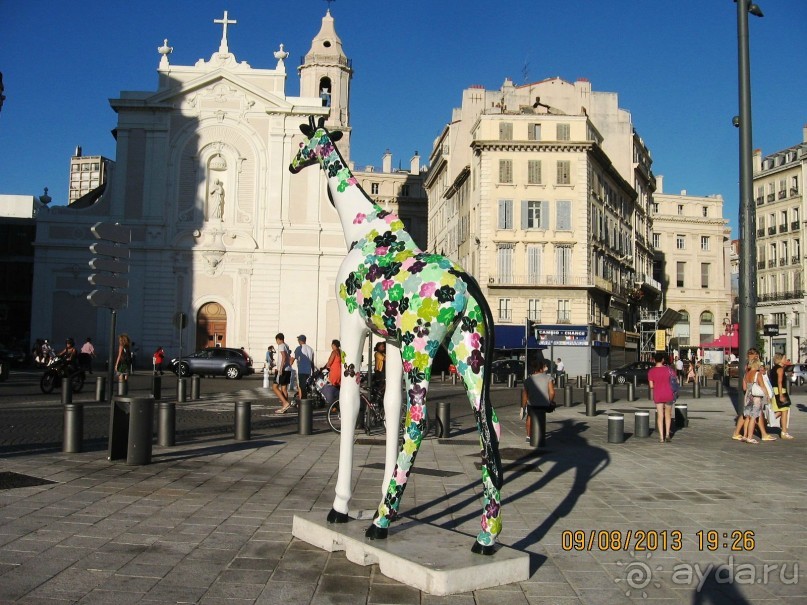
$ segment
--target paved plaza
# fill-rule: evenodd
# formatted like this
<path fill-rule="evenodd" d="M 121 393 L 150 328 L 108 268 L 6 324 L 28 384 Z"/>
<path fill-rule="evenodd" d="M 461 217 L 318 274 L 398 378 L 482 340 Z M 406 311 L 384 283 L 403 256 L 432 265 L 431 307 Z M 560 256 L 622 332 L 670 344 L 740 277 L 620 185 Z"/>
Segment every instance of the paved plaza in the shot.
<path fill-rule="evenodd" d="M 729 394 L 719 399 L 711 386 L 696 400 L 689 388 L 681 396 L 688 405 L 689 426 L 676 432 L 670 444 L 634 436 L 634 410 L 650 409 L 645 388 L 638 388 L 638 401 L 627 402 L 624 386 L 616 389 L 617 402 L 605 405 L 603 387 L 598 388 L 598 415 L 586 417 L 581 390 L 576 390 L 574 404 L 548 415 L 546 446 L 537 450 L 525 443 L 524 424 L 518 420 L 519 390 L 496 384 L 492 396 L 502 423 L 501 452 L 505 469 L 503 543 L 530 555 L 530 579 L 521 583 L 441 597 L 426 594 L 380 575 L 377 566 L 351 564 L 342 552 L 327 553 L 291 537 L 294 513 L 330 510 L 335 480 L 338 436 L 330 431 L 321 412 L 315 414 L 313 435 L 298 435 L 296 414 L 274 416 L 275 403 L 255 381 L 242 381 L 241 390 L 178 405 L 176 446 L 153 448 L 152 464 L 135 466 L 107 459 L 105 434 L 98 434 L 109 409 L 102 403 L 87 411 L 84 453 L 64 454 L 51 433 L 34 439 L 19 436 L 34 429 L 36 415 L 53 424 L 53 408 L 32 408 L 30 420 L 0 429 L 0 603 L 61 604 L 193 603 L 206 604 L 449 604 L 454 605 L 678 603 L 807 603 L 807 542 L 806 391 L 795 392 L 791 428 L 796 440 L 747 444 L 731 440 L 734 414 Z M 467 547 L 472 546 L 480 515 L 479 455 L 475 429 L 459 385 L 433 382 L 429 402 L 451 401 L 451 436 L 425 439 L 401 506 L 400 532 L 392 530 L 389 540 L 404 540 L 411 522 L 441 527 L 467 536 Z M 382 436 L 357 433 L 354 510 L 371 511 L 381 498 Z M 251 440 L 233 439 L 233 401 L 246 398 L 254 402 Z M 626 441 L 608 443 L 607 409 L 624 413 Z"/>

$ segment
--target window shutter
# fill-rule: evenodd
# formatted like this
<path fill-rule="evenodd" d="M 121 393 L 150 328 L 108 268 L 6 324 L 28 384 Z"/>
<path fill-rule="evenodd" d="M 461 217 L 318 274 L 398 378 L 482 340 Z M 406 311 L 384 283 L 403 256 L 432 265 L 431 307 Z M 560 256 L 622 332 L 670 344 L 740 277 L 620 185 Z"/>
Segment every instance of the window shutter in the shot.
<path fill-rule="evenodd" d="M 557 203 L 557 207 L 556 228 L 559 230 L 571 230 L 571 202 L 567 200 L 559 200 Z"/>
<path fill-rule="evenodd" d="M 528 201 L 522 199 L 521 206 L 521 229 L 525 230 L 529 229 L 528 218 Z"/>
<path fill-rule="evenodd" d="M 549 229 L 549 202 L 545 200 L 541 201 L 540 224 L 540 229 Z"/>

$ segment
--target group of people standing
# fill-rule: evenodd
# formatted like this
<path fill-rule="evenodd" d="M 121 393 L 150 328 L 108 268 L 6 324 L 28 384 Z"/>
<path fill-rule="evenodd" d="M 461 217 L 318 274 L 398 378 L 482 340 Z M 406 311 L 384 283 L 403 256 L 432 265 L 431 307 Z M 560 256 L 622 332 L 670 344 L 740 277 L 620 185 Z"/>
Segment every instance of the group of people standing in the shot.
<path fill-rule="evenodd" d="M 738 416 L 732 439 L 751 444 L 757 444 L 761 441 L 773 441 L 778 439 L 767 430 L 765 412 L 765 406 L 769 405 L 774 418 L 778 420 L 781 428 L 780 437 L 785 440 L 794 439 L 789 430 L 789 411 L 791 405 L 784 368 L 791 363 L 784 354 L 778 353 L 773 356 L 773 366 L 768 370 L 762 362 L 757 348 L 749 348 L 747 355 L 747 362 L 743 375 L 742 386 L 744 394 L 743 403 L 743 414 Z M 758 427 L 761 440 L 756 440 L 755 431 Z"/>

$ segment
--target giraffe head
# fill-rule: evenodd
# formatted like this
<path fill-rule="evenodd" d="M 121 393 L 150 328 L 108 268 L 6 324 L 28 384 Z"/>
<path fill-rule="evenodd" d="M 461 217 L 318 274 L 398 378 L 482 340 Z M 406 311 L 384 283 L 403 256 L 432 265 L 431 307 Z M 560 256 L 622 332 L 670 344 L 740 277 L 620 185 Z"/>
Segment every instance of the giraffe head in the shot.
<path fill-rule="evenodd" d="M 339 131 L 330 132 L 324 127 L 325 118 L 321 116 L 317 122 L 312 115 L 307 123 L 300 125 L 301 131 L 308 139 L 300 144 L 300 149 L 293 159 L 289 167 L 290 172 L 296 173 L 307 166 L 318 162 L 324 167 L 325 160 L 335 152 L 335 148 L 333 144 L 341 139 L 343 133 Z"/>

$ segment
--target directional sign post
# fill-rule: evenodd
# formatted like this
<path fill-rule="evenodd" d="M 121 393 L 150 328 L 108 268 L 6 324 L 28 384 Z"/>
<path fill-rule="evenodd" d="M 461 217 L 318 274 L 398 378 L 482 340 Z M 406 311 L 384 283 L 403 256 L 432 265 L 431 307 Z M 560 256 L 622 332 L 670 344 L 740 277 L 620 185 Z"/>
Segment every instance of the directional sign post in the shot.
<path fill-rule="evenodd" d="M 111 310 L 111 322 L 109 340 L 108 365 L 108 395 L 110 403 L 115 392 L 114 373 L 115 373 L 116 331 L 117 310 L 124 308 L 128 305 L 128 295 L 125 291 L 129 284 L 128 277 L 130 252 L 128 246 L 131 241 L 131 229 L 119 224 L 98 222 L 90 229 L 96 238 L 104 241 L 90 244 L 90 251 L 98 256 L 89 261 L 90 267 L 97 272 L 90 275 L 88 280 L 92 285 L 99 286 L 86 297 L 93 306 L 107 308 Z"/>

